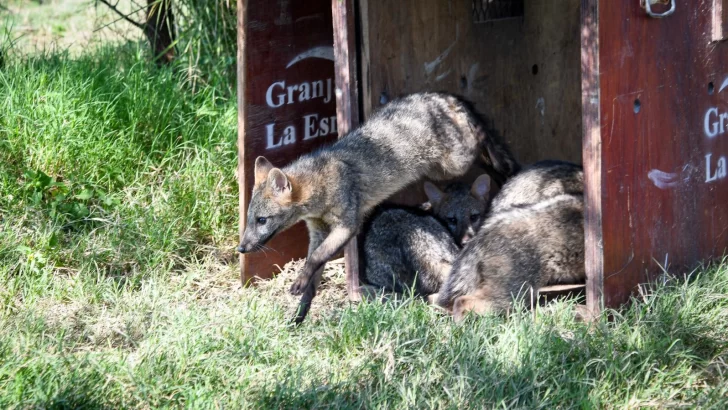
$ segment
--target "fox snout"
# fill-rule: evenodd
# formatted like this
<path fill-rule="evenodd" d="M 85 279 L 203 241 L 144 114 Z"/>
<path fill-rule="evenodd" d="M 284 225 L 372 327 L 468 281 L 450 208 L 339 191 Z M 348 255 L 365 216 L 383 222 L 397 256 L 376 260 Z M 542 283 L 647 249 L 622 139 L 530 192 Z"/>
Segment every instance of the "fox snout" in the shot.
<path fill-rule="evenodd" d="M 460 241 L 460 245 L 463 246 L 467 243 L 472 239 L 472 235 L 471 234 L 466 232 L 462 237 Z"/>
<path fill-rule="evenodd" d="M 471 240 L 472 240 L 475 235 L 475 231 L 477 230 L 473 228 L 475 227 L 468 225 L 460 237 L 459 244 L 461 247 L 463 246 Z"/>
<path fill-rule="evenodd" d="M 252 241 L 244 239 L 243 240 L 236 249 L 240 253 L 242 254 L 255 252 L 263 248 L 263 243 L 256 241 Z"/>
<path fill-rule="evenodd" d="M 244 254 L 247 253 L 254 252 L 260 249 L 264 243 L 247 229 L 246 229 L 243 235 L 242 241 L 236 249 L 240 253 Z"/>

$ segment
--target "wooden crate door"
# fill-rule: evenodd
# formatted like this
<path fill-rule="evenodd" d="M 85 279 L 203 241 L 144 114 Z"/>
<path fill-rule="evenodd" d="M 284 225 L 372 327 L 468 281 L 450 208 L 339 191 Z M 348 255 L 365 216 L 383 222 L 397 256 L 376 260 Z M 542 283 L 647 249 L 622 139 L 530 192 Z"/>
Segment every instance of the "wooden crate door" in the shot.
<path fill-rule="evenodd" d="M 238 150 L 239 154 L 238 173 L 240 188 L 240 231 L 242 235 L 254 180 L 253 170 L 255 159 L 260 155 L 266 156 L 273 164 L 280 167 L 321 145 L 337 139 L 333 38 L 331 2 L 327 0 L 294 1 L 290 0 L 238 0 L 238 99 L 239 113 Z M 241 259 L 241 273 L 244 283 L 255 277 L 268 278 L 281 266 L 289 261 L 306 256 L 308 241 L 306 226 L 301 223 L 278 235 L 267 244 L 268 248 L 265 252 L 243 255 Z"/>
<path fill-rule="evenodd" d="M 593 244 L 603 248 L 602 280 L 605 306 L 613 307 L 627 301 L 638 284 L 657 277 L 666 263 L 673 272 L 684 272 L 695 267 L 699 261 L 724 255 L 728 241 L 728 43 L 714 40 L 721 37 L 715 20 L 726 14 L 715 11 L 721 0 L 678 1 L 674 14 L 660 19 L 648 17 L 639 0 L 603 0 L 598 2 L 598 40 L 599 123 L 601 138 L 601 202 L 601 240 Z M 659 3 L 652 6 L 657 13 L 668 7 Z"/>

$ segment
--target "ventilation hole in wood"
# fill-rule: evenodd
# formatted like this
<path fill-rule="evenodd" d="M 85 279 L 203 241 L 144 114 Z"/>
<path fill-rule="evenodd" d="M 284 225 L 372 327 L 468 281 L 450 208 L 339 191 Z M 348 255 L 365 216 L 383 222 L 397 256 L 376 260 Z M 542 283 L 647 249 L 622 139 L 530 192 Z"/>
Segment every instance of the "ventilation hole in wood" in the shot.
<path fill-rule="evenodd" d="M 641 103 L 639 99 L 636 99 L 634 102 L 634 111 L 635 113 L 639 113 L 641 109 Z"/>
<path fill-rule="evenodd" d="M 476 23 L 481 23 L 498 20 L 520 17 L 524 16 L 524 0 L 472 0 L 472 9 L 473 21 Z"/>
<path fill-rule="evenodd" d="M 381 105 L 385 105 L 389 102 L 389 98 L 385 90 L 380 95 L 380 101 L 379 101 Z"/>
<path fill-rule="evenodd" d="M 539 68 L 537 64 L 534 64 L 532 67 L 532 73 L 533 75 L 537 75 L 539 71 Z"/>
<path fill-rule="evenodd" d="M 713 82 L 709 82 L 708 87 L 708 94 L 710 95 L 714 94 L 714 84 Z"/>

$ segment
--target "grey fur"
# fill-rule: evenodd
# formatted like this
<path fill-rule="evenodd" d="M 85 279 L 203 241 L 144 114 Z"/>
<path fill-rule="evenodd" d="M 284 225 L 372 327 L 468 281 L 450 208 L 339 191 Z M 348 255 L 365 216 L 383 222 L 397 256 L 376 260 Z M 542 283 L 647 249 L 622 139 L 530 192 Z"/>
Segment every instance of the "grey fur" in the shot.
<path fill-rule="evenodd" d="M 506 178 L 518 172 L 518 165 L 505 145 L 487 131 L 484 123 L 465 102 L 451 95 L 439 93 L 417 93 L 392 101 L 373 114 L 365 124 L 329 146 L 303 156 L 279 171 L 261 156 L 256 162 L 256 180 L 248 210 L 246 228 L 238 250 L 242 252 L 257 250 L 270 238 L 301 220 L 306 221 L 310 236 L 309 254 L 303 269 L 291 288 L 291 293 L 303 296 L 296 322 L 300 323 L 305 317 L 316 292 L 324 264 L 344 246 L 359 230 L 366 216 L 373 208 L 398 191 L 424 177 L 434 180 L 443 180 L 463 176 L 477 159 L 492 169 L 497 177 Z"/>
<path fill-rule="evenodd" d="M 458 244 L 462 246 L 473 237 L 485 219 L 489 203 L 491 187 L 490 177 L 486 174 L 482 174 L 470 186 L 461 182 L 451 183 L 442 191 L 429 182 L 425 182 L 425 190 L 432 208 L 433 214 L 446 225 Z"/>
<path fill-rule="evenodd" d="M 585 279 L 584 255 L 583 195 L 563 194 L 533 204 L 517 207 L 490 215 L 474 239 L 466 245 L 454 263 L 451 274 L 440 292 L 437 303 L 447 309 L 451 309 L 457 321 L 469 310 L 478 312 L 507 310 L 511 305 L 513 298 L 528 291 L 530 286 L 536 290 L 548 284 L 581 282 Z"/>
<path fill-rule="evenodd" d="M 456 319 L 460 319 L 467 310 L 483 311 L 487 310 L 500 311 L 508 308 L 514 297 L 527 291 L 530 286 L 537 289 L 548 284 L 581 282 L 585 278 L 583 254 L 584 245 L 583 222 L 583 168 L 576 164 L 560 161 L 548 160 L 535 163 L 525 168 L 506 182 L 491 203 L 489 214 L 484 225 L 471 243 L 466 246 L 455 261 L 453 270 L 438 298 L 438 304 L 452 310 Z"/>
<path fill-rule="evenodd" d="M 447 229 L 434 216 L 412 210 L 401 208 L 392 208 L 376 213 L 366 227 L 363 243 L 364 269 L 364 281 L 375 288 L 400 293 L 413 289 L 415 294 L 426 296 L 437 292 L 449 273 L 453 262 L 459 250 Z"/>
<path fill-rule="evenodd" d="M 532 204 L 562 194 L 583 194 L 584 187 L 582 166 L 568 162 L 553 160 L 547 160 L 538 162 L 526 167 L 504 184 L 498 194 L 493 198 L 490 209 L 491 214 L 501 212 L 510 208 Z"/>
<path fill-rule="evenodd" d="M 429 200 L 429 206 L 418 209 L 402 207 L 380 208 L 363 227 L 364 239 L 361 243 L 363 248 L 361 253 L 364 257 L 363 281 L 374 288 L 401 293 L 413 288 L 415 295 L 427 296 L 438 292 L 448 275 L 455 258 L 460 249 L 456 242 L 461 242 L 464 236 L 474 235 L 485 213 L 489 198 L 490 178 L 485 174 L 480 176 L 470 186 L 460 182 L 450 183 L 442 192 L 428 181 L 425 185 Z M 434 215 L 423 211 L 422 208 L 430 208 Z"/>

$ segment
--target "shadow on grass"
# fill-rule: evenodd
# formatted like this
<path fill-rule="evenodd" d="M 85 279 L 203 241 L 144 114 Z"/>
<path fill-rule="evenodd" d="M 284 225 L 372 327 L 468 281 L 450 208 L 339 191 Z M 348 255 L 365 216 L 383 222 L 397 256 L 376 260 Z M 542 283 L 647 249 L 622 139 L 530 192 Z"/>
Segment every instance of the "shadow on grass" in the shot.
<path fill-rule="evenodd" d="M 334 362 L 349 363 L 351 368 L 333 372 L 321 371 L 314 366 L 291 368 L 251 394 L 251 404 L 257 408 L 370 408 L 374 407 L 481 408 L 599 408 L 623 405 L 629 407 L 720 406 L 728 404 L 728 390 L 722 377 L 714 377 L 728 369 L 724 364 L 722 370 L 709 370 L 711 366 L 728 361 L 728 340 L 725 322 L 727 299 L 706 290 L 704 280 L 701 291 L 691 290 L 684 282 L 659 291 L 647 303 L 634 301 L 631 308 L 616 315 L 612 323 L 602 319 L 592 325 L 576 322 L 562 313 L 538 315 L 535 321 L 528 312 L 507 319 L 494 317 L 470 318 L 460 325 L 447 324 L 448 319 L 434 319 L 417 307 L 397 313 L 364 305 L 357 311 L 342 316 L 334 333 L 322 339 L 320 348 L 334 355 Z"/>

